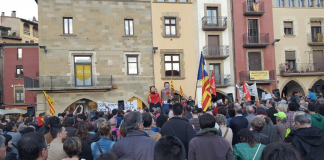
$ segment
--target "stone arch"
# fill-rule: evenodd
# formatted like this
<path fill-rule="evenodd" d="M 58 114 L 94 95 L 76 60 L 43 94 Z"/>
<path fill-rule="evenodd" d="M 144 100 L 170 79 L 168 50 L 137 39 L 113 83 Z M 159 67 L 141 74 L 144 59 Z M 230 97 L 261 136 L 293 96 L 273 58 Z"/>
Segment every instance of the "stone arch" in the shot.
<path fill-rule="evenodd" d="M 143 104 L 147 107 L 149 107 L 148 100 L 143 98 L 143 97 L 140 96 L 136 94 L 132 94 L 134 95 L 129 98 L 127 100 L 126 98 L 126 102 L 127 101 L 132 98 L 136 98 L 142 101 Z M 144 106 L 143 105 L 143 107 L 144 107 Z M 124 101 L 125 101 L 125 100 L 124 100 Z"/>
<path fill-rule="evenodd" d="M 283 84 L 285 85 L 281 85 L 280 90 L 280 95 L 282 92 L 284 87 L 291 82 L 294 82 L 300 86 L 302 95 L 306 95 L 304 94 L 307 93 L 307 89 L 306 88 L 303 84 L 304 83 L 301 83 L 298 79 L 294 78 L 289 78 L 291 79 L 287 79 Z M 291 92 L 286 91 L 288 92 L 287 95 L 291 95 Z M 299 87 L 294 87 L 297 88 Z"/>
<path fill-rule="evenodd" d="M 265 91 L 268 95 L 268 93 L 272 93 L 270 92 L 265 88 L 261 86 L 257 86 L 257 88 L 260 88 L 258 89 Z"/>
<path fill-rule="evenodd" d="M 311 81 L 311 82 L 308 89 L 310 88 L 314 88 L 313 87 L 318 81 L 323 80 L 324 82 L 324 77 L 323 76 L 319 76 L 317 77 Z"/>

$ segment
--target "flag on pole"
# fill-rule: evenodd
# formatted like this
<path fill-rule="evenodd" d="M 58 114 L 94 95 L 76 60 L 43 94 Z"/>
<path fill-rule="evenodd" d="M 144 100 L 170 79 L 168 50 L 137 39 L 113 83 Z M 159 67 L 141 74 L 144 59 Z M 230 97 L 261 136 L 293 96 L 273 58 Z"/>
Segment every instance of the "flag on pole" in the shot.
<path fill-rule="evenodd" d="M 211 88 L 210 89 L 211 94 L 215 95 L 216 97 L 216 91 L 217 91 L 215 79 L 214 72 L 213 70 L 211 74 L 210 84 Z"/>
<path fill-rule="evenodd" d="M 172 80 L 172 75 L 171 78 L 171 84 L 170 85 L 173 92 L 173 95 L 175 95 L 175 92 Z"/>
<path fill-rule="evenodd" d="M 150 104 L 150 100 L 151 90 L 150 91 L 151 86 L 149 86 L 148 101 L 148 104 Z"/>
<path fill-rule="evenodd" d="M 201 80 L 202 82 L 202 107 L 203 111 L 206 111 L 207 109 L 211 104 L 211 100 L 210 85 L 207 69 L 206 63 L 204 57 L 202 53 L 201 54 L 200 60 L 198 73 L 197 78 L 197 80 Z"/>
<path fill-rule="evenodd" d="M 246 85 L 245 86 L 245 82 L 243 78 L 243 92 L 245 95 L 245 97 L 247 101 L 251 101 L 251 97 Z"/>
<path fill-rule="evenodd" d="M 184 95 L 181 85 L 180 86 L 180 94 L 182 98 Z"/>
<path fill-rule="evenodd" d="M 53 114 L 57 112 L 56 111 L 54 107 L 53 106 L 55 103 L 55 101 L 51 98 L 49 96 L 45 91 L 43 91 L 45 96 L 47 100 L 49 105 L 50 115 L 53 116 L 55 115 Z"/>

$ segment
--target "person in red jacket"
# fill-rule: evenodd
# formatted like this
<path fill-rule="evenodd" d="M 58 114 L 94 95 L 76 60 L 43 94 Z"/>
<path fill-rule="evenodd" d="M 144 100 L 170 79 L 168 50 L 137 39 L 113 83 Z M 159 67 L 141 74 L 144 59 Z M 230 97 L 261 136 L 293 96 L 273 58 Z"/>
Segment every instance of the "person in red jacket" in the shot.
<path fill-rule="evenodd" d="M 44 123 L 44 119 L 45 113 L 41 113 L 40 112 L 39 117 L 37 117 L 38 122 L 38 126 L 41 127 Z"/>
<path fill-rule="evenodd" d="M 151 92 L 149 101 L 150 103 L 150 107 L 149 105 L 150 112 L 154 112 L 153 108 L 155 108 L 160 107 L 161 109 L 161 101 L 159 93 L 156 93 L 156 89 L 155 86 L 151 86 L 150 89 Z"/>

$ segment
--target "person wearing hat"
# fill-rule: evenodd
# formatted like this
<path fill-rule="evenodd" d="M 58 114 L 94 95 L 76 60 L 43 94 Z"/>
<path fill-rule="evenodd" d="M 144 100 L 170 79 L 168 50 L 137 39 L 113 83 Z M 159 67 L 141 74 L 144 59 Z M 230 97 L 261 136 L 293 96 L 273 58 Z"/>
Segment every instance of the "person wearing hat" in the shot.
<path fill-rule="evenodd" d="M 285 138 L 287 130 L 289 127 L 289 123 L 287 123 L 287 117 L 285 113 L 283 112 L 279 112 L 274 114 L 274 116 L 276 116 L 276 119 L 277 123 L 275 127 L 276 128 L 277 136 L 277 142 L 283 142 Z"/>
<path fill-rule="evenodd" d="M 51 128 L 56 125 L 61 123 L 60 122 L 60 121 L 58 117 L 54 116 L 52 117 L 50 117 L 49 120 L 49 127 Z M 47 143 L 48 144 L 52 142 L 53 141 L 53 137 L 50 132 L 46 134 L 45 133 L 44 137 Z"/>

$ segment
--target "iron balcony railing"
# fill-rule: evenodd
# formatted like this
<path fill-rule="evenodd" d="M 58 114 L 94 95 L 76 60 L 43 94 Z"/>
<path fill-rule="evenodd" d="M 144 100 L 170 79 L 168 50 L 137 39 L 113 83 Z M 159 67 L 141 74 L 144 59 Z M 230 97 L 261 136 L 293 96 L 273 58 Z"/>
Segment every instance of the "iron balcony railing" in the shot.
<path fill-rule="evenodd" d="M 230 74 L 225 74 L 227 75 L 215 75 L 215 78 L 216 86 L 219 85 L 230 85 L 231 81 Z"/>
<path fill-rule="evenodd" d="M 308 43 L 323 43 L 324 45 L 324 33 L 313 33 L 315 34 L 310 33 L 307 35 L 308 39 Z"/>
<path fill-rule="evenodd" d="M 205 47 L 204 45 L 203 52 L 204 56 L 228 56 L 229 54 L 229 46 L 227 45 L 222 46 L 210 45 L 206 45 Z"/>
<path fill-rule="evenodd" d="M 7 30 L 9 31 L 2 30 L 1 32 L 1 36 L 7 36 L 11 37 L 11 36 L 15 37 L 19 37 L 19 33 L 16 33 L 18 32 L 11 30 Z"/>
<path fill-rule="evenodd" d="M 49 76 L 29 77 L 24 77 L 24 87 L 27 88 L 53 88 L 51 89 L 58 88 L 56 89 L 63 88 L 86 87 L 103 87 L 112 86 L 112 77 L 111 75 L 103 76 L 98 76 L 91 75 L 87 76 Z"/>
<path fill-rule="evenodd" d="M 247 81 L 251 80 L 250 77 L 250 71 L 241 71 L 240 73 L 239 71 L 240 82 L 244 81 L 243 80 L 243 78 L 246 82 Z M 267 80 L 275 80 L 275 71 L 273 70 L 269 70 L 269 75 L 268 79 L 264 79 Z M 258 80 L 252 80 L 254 81 L 260 81 Z"/>
<path fill-rule="evenodd" d="M 246 12 L 262 12 L 266 11 L 264 9 L 264 2 L 259 2 L 261 1 L 256 2 L 249 0 L 243 3 L 243 10 L 244 14 Z"/>
<path fill-rule="evenodd" d="M 320 72 L 324 72 L 324 64 L 322 63 L 283 63 L 279 65 L 280 72 L 281 74 L 288 73 L 307 73 Z"/>
<path fill-rule="evenodd" d="M 210 16 L 206 16 L 202 18 L 202 27 L 206 26 L 219 27 L 227 27 L 227 17 L 220 17 Z"/>
<path fill-rule="evenodd" d="M 243 34 L 243 44 L 269 44 L 269 35 L 268 33 L 264 33 L 254 34 L 247 33 Z"/>

